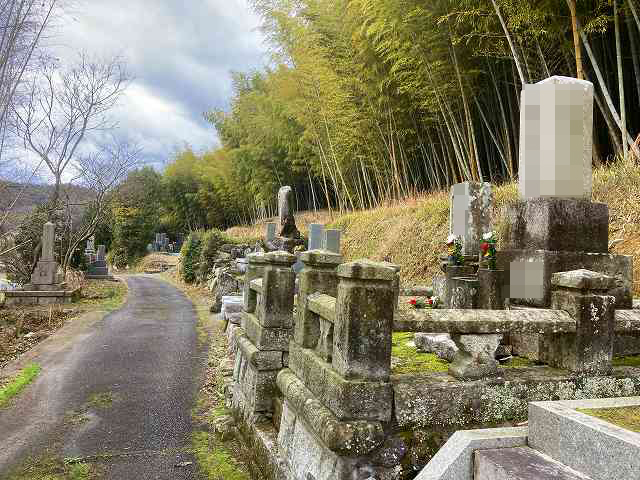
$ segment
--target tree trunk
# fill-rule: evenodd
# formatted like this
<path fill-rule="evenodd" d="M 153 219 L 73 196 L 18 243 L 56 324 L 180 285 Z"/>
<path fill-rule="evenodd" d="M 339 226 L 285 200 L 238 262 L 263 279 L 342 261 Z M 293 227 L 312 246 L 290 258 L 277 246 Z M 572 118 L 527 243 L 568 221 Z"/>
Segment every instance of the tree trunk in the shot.
<path fill-rule="evenodd" d="M 583 67 L 582 62 L 582 56 L 580 40 L 580 36 L 578 32 L 578 23 L 576 11 L 576 0 L 566 0 L 571 13 L 572 26 L 575 54 L 577 79 L 584 79 Z"/>
<path fill-rule="evenodd" d="M 619 89 L 620 109 L 621 118 L 620 125 L 621 134 L 623 139 L 623 157 L 626 161 L 628 154 L 628 144 L 624 140 L 627 129 L 626 126 L 626 113 L 623 70 L 622 61 L 621 41 L 620 36 L 620 25 L 618 7 L 618 0 L 613 0 L 614 10 L 614 23 L 616 43 L 616 51 Z"/>

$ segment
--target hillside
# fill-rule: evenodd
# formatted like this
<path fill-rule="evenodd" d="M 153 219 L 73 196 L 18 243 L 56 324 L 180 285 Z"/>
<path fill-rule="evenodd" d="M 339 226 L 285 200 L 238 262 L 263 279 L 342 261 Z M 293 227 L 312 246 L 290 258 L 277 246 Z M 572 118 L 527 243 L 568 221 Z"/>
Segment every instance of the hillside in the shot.
<path fill-rule="evenodd" d="M 298 226 L 305 234 L 309 223 L 324 223 L 343 231 L 343 254 L 347 260 L 365 257 L 380 260 L 386 258 L 402 266 L 401 276 L 405 284 L 430 283 L 432 278 L 439 270 L 438 256 L 446 252 L 445 243 L 448 232 L 448 219 L 449 215 L 448 192 L 442 191 L 373 209 L 332 216 L 326 211 L 316 213 L 304 212 L 296 215 Z M 632 255 L 634 259 L 634 294 L 640 297 L 640 166 L 618 163 L 610 167 L 593 169 L 593 201 L 608 203 L 610 215 L 610 242 L 620 239 L 611 249 L 611 253 Z M 517 183 L 508 183 L 495 188 L 494 222 L 499 239 L 503 207 L 518 198 Z M 264 223 L 250 226 L 230 228 L 227 232 L 235 236 L 258 237 L 264 233 Z"/>

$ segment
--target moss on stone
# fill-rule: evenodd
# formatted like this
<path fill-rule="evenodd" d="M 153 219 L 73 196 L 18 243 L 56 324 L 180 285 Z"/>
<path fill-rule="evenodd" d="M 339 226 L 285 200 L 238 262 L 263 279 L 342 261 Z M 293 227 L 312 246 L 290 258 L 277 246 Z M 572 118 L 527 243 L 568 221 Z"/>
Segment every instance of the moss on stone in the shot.
<path fill-rule="evenodd" d="M 500 365 L 500 367 L 507 368 L 519 368 L 530 367 L 534 365 L 534 362 L 525 357 L 513 356 L 509 361 L 505 363 Z"/>
<path fill-rule="evenodd" d="M 192 439 L 193 451 L 202 474 L 209 480 L 249 480 L 249 475 L 239 466 L 230 453 L 223 444 L 219 444 L 213 435 L 208 432 L 194 432 Z"/>
<path fill-rule="evenodd" d="M 414 339 L 414 334 L 407 332 L 398 332 L 393 333 L 392 356 L 396 358 L 397 364 L 392 367 L 392 374 L 400 374 L 424 372 L 440 372 L 447 371 L 449 366 L 448 362 L 440 358 L 436 354 L 418 352 L 415 346 L 407 345 Z"/>
<path fill-rule="evenodd" d="M 613 358 L 613 365 L 616 366 L 637 367 L 640 366 L 640 354 L 635 356 L 629 356 L 617 357 Z"/>
<path fill-rule="evenodd" d="M 628 406 L 626 407 L 605 408 L 583 409 L 578 409 L 579 412 L 601 419 L 625 429 L 640 433 L 640 406 Z"/>

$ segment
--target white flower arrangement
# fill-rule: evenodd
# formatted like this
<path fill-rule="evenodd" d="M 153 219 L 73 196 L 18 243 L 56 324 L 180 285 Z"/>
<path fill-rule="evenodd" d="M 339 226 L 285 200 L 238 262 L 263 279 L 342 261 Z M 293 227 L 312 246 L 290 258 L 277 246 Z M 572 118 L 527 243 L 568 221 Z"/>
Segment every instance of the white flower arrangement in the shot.
<path fill-rule="evenodd" d="M 447 238 L 447 244 L 451 244 L 452 243 L 456 240 L 456 236 L 453 234 L 449 234 L 449 236 Z"/>

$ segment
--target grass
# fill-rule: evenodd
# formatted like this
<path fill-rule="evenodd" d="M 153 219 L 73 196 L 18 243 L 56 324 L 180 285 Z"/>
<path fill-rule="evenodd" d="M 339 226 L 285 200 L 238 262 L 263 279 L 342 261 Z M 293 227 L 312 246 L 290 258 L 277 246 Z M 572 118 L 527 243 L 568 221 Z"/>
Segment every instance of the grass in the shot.
<path fill-rule="evenodd" d="M 193 451 L 202 473 L 205 474 L 208 480 L 250 480 L 249 475 L 238 466 L 235 460 L 227 450 L 220 447 L 214 436 L 206 432 L 194 432 L 192 439 Z"/>
<path fill-rule="evenodd" d="M 629 406 L 627 407 L 604 408 L 584 409 L 578 409 L 579 412 L 604 420 L 615 425 L 640 434 L 640 406 Z"/>
<path fill-rule="evenodd" d="M 121 307 L 124 303 L 128 290 L 125 282 L 120 281 L 90 280 L 83 287 L 82 292 L 83 298 L 76 304 L 83 307 L 88 307 L 93 310 L 99 310 L 112 311 Z"/>
<path fill-rule="evenodd" d="M 110 392 L 103 392 L 99 393 L 95 393 L 89 396 L 87 404 L 88 406 L 96 408 L 102 408 L 102 409 L 111 407 L 113 403 L 113 394 Z"/>
<path fill-rule="evenodd" d="M 41 367 L 37 364 L 31 364 L 26 367 L 15 377 L 7 384 L 0 389 L 0 408 L 6 405 L 10 400 L 21 392 L 26 386 L 30 384 L 33 380 L 41 371 Z"/>
<path fill-rule="evenodd" d="M 85 463 L 78 463 L 70 464 L 57 458 L 47 457 L 48 458 L 32 459 L 28 460 L 8 477 L 8 480 L 95 480 L 99 479 L 96 467 Z"/>
<path fill-rule="evenodd" d="M 414 346 L 407 345 L 407 343 L 413 340 L 415 334 L 404 332 L 393 333 L 392 356 L 400 360 L 392 369 L 392 374 L 401 374 L 425 372 L 446 372 L 450 364 L 433 353 L 424 353 L 418 352 Z"/>
<path fill-rule="evenodd" d="M 612 362 L 613 366 L 639 367 L 640 367 L 640 356 L 624 356 L 622 357 L 614 357 Z"/>

